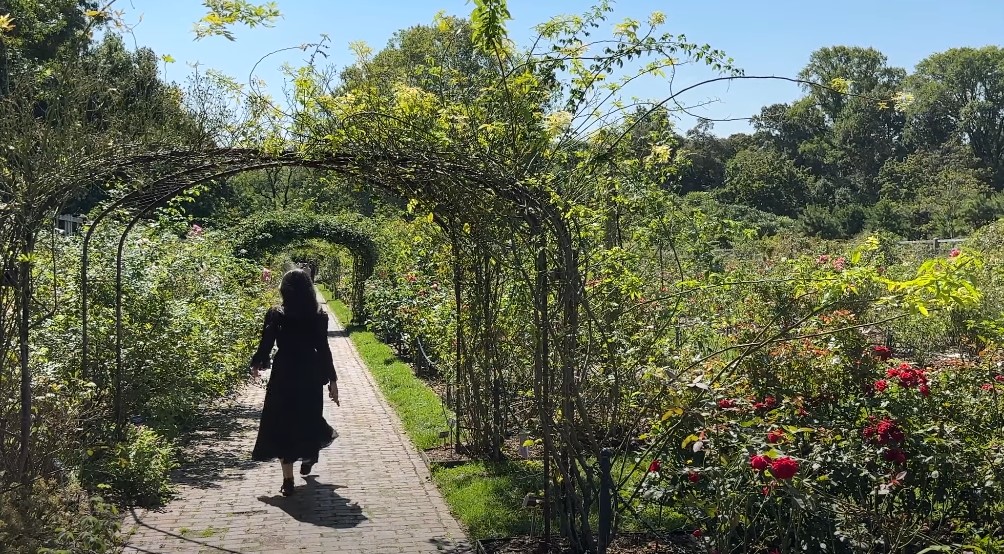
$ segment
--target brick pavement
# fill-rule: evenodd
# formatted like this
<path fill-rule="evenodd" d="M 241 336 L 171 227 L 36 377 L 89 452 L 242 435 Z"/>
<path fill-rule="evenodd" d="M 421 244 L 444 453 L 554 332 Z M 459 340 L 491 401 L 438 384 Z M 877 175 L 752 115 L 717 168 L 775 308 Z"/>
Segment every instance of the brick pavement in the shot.
<path fill-rule="evenodd" d="M 393 409 L 389 407 L 340 324 L 331 317 L 329 340 L 339 374 L 340 408 L 326 400 L 325 416 L 340 434 L 333 445 L 321 452 L 321 458 L 307 478 L 300 476 L 296 465 L 297 494 L 288 498 L 280 496 L 281 475 L 278 462 L 260 463 L 249 461 L 265 390 L 255 386 L 248 387 L 237 399 L 213 412 L 203 437 L 186 454 L 186 460 L 176 478 L 179 495 L 162 509 L 127 513 L 123 530 L 132 533 L 123 552 L 132 553 L 379 553 L 470 552 L 461 527 L 450 514 L 423 461 L 405 434 Z"/>

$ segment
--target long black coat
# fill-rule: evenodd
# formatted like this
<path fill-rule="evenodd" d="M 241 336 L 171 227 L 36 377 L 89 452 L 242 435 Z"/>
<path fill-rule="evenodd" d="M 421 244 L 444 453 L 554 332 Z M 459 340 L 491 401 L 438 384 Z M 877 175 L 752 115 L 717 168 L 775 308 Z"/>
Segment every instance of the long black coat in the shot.
<path fill-rule="evenodd" d="M 287 463 L 297 460 L 316 461 L 320 449 L 327 447 L 334 441 L 335 433 L 323 416 L 323 385 L 338 380 L 327 338 L 328 316 L 322 312 L 305 317 L 293 317 L 286 314 L 280 306 L 266 312 L 260 345 L 252 360 L 252 367 L 269 368 L 272 348 L 277 342 L 278 350 L 271 364 L 272 370 L 268 384 L 257 439 L 251 458 L 257 461 L 268 461 L 278 458 Z"/>

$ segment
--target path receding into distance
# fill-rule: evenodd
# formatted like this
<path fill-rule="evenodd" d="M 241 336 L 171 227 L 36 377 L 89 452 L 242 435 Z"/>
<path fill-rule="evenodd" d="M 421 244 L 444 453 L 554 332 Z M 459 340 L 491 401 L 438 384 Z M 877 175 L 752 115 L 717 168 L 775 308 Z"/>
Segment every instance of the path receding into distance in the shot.
<path fill-rule="evenodd" d="M 306 479 L 299 474 L 299 463 L 294 466 L 297 493 L 290 497 L 280 496 L 281 475 L 278 462 L 260 463 L 249 460 L 265 392 L 261 386 L 248 386 L 236 399 L 214 411 L 195 445 L 185 452 L 185 458 L 175 478 L 179 495 L 161 509 L 132 511 L 124 516 L 123 532 L 128 535 L 125 553 L 396 553 L 471 552 L 466 537 L 431 480 L 430 473 L 405 433 L 394 410 L 385 401 L 342 326 L 329 314 L 329 340 L 339 376 L 340 408 L 325 398 L 325 417 L 340 434 L 332 446 L 322 451 L 320 460 Z"/>

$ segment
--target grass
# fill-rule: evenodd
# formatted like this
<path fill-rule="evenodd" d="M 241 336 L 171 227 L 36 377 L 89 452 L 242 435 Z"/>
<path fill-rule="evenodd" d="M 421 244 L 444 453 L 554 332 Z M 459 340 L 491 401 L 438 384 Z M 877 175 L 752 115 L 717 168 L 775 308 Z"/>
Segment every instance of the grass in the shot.
<path fill-rule="evenodd" d="M 542 490 L 542 471 L 532 462 L 511 461 L 498 463 L 474 462 L 451 468 L 433 468 L 433 479 L 442 492 L 450 509 L 473 538 L 501 537 L 525 534 L 540 523 L 540 515 L 525 510 L 521 507 L 525 494 Z M 439 433 L 449 428 L 440 397 L 423 381 L 414 375 L 412 368 L 397 357 L 391 347 L 381 342 L 374 334 L 359 326 L 346 327 L 350 337 L 388 402 L 394 407 L 410 439 L 421 450 L 440 444 Z M 342 302 L 333 298 L 324 285 L 317 285 L 332 312 L 343 323 L 351 321 L 351 310 Z"/>

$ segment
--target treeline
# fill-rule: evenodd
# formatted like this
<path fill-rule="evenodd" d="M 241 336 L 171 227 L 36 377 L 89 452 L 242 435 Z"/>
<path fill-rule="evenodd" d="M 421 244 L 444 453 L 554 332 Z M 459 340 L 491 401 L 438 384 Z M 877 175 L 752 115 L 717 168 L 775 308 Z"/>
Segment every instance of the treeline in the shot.
<path fill-rule="evenodd" d="M 885 230 L 909 239 L 961 236 L 1004 215 L 1004 85 L 1004 48 L 955 48 L 932 55 L 920 62 L 912 72 L 889 65 L 886 56 L 872 48 L 833 46 L 815 51 L 798 78 L 824 86 L 804 85 L 805 95 L 794 103 L 765 105 L 752 119 L 752 132 L 722 137 L 714 135 L 712 122 L 703 121 L 676 139 L 688 162 L 666 185 L 684 194 L 702 192 L 725 204 L 741 205 L 791 219 L 799 231 L 826 238 L 845 238 L 865 230 Z"/>

